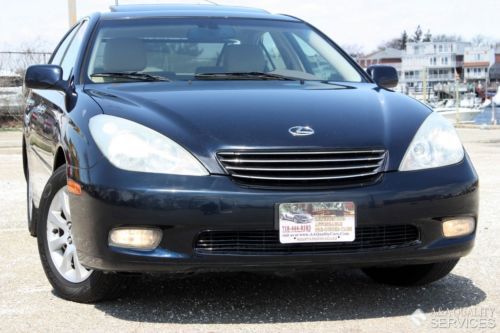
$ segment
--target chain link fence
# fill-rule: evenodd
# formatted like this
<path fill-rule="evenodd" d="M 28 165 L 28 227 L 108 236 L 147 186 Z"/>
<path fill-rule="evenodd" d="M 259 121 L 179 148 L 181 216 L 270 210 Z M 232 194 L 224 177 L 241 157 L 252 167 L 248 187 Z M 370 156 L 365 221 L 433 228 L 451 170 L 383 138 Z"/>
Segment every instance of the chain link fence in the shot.
<path fill-rule="evenodd" d="M 22 113 L 24 102 L 24 97 L 23 82 L 25 71 L 30 65 L 47 63 L 52 53 L 27 50 L 22 52 L 6 51 L 0 51 L 0 127 L 11 127 L 19 125 L 22 120 Z"/>

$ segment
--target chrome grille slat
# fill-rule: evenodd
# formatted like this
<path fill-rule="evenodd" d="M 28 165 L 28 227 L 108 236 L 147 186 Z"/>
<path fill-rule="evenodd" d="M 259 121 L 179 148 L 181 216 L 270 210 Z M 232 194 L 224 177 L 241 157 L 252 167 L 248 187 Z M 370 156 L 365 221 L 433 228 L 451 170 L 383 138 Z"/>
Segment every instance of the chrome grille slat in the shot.
<path fill-rule="evenodd" d="M 376 171 L 373 172 L 369 173 L 364 173 L 352 175 L 338 176 L 313 177 L 287 177 L 275 176 L 271 177 L 259 176 L 242 175 L 240 174 L 234 173 L 230 174 L 234 177 L 241 178 L 255 179 L 270 180 L 326 180 L 343 179 L 368 176 L 374 175 L 378 172 Z"/>
<path fill-rule="evenodd" d="M 217 157 L 224 170 L 237 182 L 248 185 L 275 187 L 310 187 L 319 186 L 323 187 L 348 186 L 358 186 L 368 184 L 378 179 L 386 161 L 387 151 L 380 149 L 365 149 L 356 150 L 313 150 L 309 151 L 301 150 L 296 151 L 290 150 L 285 151 L 265 150 L 257 151 L 253 150 L 239 151 L 222 151 L 217 153 Z"/>
<path fill-rule="evenodd" d="M 260 171 L 276 171 L 280 172 L 285 171 L 319 171 L 342 170 L 350 170 L 370 168 L 375 168 L 380 166 L 382 162 L 376 164 L 366 165 L 355 166 L 337 167 L 322 167 L 300 168 L 270 168 L 248 167 L 226 166 L 226 169 L 231 170 L 237 170 Z"/>
<path fill-rule="evenodd" d="M 249 152 L 251 151 L 245 152 L 244 151 L 238 152 L 220 152 L 217 154 L 223 156 L 228 155 L 232 156 L 237 155 L 302 155 L 331 154 L 370 154 L 374 153 L 379 154 L 386 152 L 383 150 L 340 150 L 336 151 L 295 151 L 291 152 L 281 151 L 263 151 Z"/>
<path fill-rule="evenodd" d="M 385 157 L 372 157 L 374 158 L 368 157 L 370 158 L 357 158 L 335 159 L 315 159 L 301 160 L 295 159 L 285 160 L 281 159 L 273 160 L 264 159 L 262 160 L 237 158 L 235 159 L 219 158 L 220 162 L 237 163 L 311 163 L 334 162 L 346 162 L 369 161 L 380 161 Z"/>

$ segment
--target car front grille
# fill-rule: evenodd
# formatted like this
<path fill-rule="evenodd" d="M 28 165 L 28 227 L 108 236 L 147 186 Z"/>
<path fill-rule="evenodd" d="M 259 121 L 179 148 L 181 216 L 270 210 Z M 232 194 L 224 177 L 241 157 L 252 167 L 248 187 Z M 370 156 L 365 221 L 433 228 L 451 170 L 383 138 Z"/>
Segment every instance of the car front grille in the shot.
<path fill-rule="evenodd" d="M 237 182 L 245 185 L 279 187 L 314 187 L 359 186 L 372 183 L 380 177 L 386 158 L 386 151 L 381 149 L 365 149 L 363 150 L 331 150 L 309 151 L 222 151 L 217 153 L 218 160 L 226 172 Z"/>
<path fill-rule="evenodd" d="M 377 249 L 391 249 L 412 246 L 419 243 L 419 232 L 418 228 L 412 225 L 393 225 L 389 226 L 363 226 L 357 228 L 354 242 L 319 243 L 283 244 L 279 242 L 279 234 L 277 230 L 233 231 L 205 231 L 200 233 L 195 243 L 195 251 L 197 254 L 244 255 L 274 255 L 293 254 L 322 253 L 343 253 L 367 251 Z"/>

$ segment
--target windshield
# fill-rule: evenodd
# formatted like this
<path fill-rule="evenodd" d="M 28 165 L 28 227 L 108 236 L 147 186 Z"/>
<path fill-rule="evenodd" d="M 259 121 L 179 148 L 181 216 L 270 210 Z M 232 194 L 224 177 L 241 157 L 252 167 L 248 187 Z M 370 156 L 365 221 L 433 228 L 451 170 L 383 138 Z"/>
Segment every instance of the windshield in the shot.
<path fill-rule="evenodd" d="M 162 81 L 175 80 L 199 80 L 250 79 L 254 80 L 273 79 L 321 80 L 341 82 L 363 82 L 363 77 L 330 43 L 304 23 L 296 22 L 250 19 L 196 18 L 165 18 L 155 19 L 105 20 L 101 23 L 90 54 L 87 73 L 90 80 L 95 83 L 154 80 Z"/>

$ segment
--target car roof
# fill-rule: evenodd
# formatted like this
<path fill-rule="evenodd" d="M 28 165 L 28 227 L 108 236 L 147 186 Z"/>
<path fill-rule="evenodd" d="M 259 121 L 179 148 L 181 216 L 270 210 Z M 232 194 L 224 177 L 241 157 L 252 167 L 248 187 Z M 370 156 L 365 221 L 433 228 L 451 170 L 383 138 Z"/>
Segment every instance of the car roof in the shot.
<path fill-rule="evenodd" d="M 111 11 L 101 14 L 102 19 L 116 19 L 158 17 L 198 17 L 251 18 L 279 20 L 294 21 L 298 21 L 298 19 L 285 15 L 277 14 L 272 14 L 262 9 L 253 8 L 247 7 L 197 4 L 185 5 L 187 4 L 153 4 L 151 5 L 126 5 L 110 6 Z"/>

